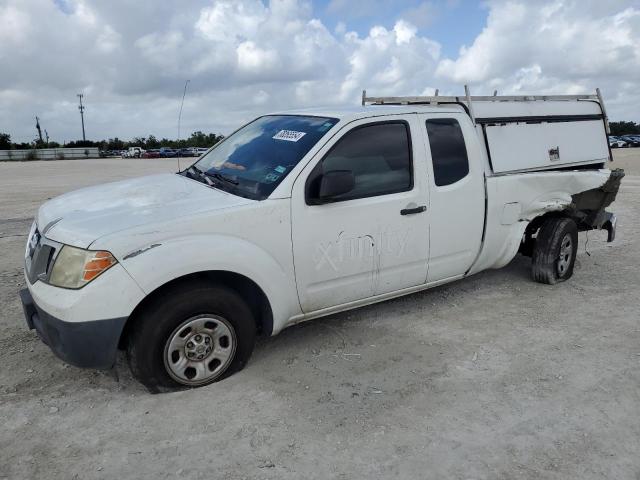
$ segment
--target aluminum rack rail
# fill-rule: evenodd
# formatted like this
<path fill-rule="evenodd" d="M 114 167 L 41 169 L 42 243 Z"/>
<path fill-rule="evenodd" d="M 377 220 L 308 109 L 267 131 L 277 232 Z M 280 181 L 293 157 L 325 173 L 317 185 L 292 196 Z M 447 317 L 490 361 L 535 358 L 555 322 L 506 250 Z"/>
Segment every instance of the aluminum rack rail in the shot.
<path fill-rule="evenodd" d="M 597 88 L 595 94 L 569 95 L 525 95 L 517 96 L 513 95 L 501 96 L 497 95 L 497 91 L 491 96 L 470 96 L 469 86 L 465 85 L 465 96 L 444 96 L 438 95 L 438 89 L 435 96 L 400 96 L 378 97 L 368 97 L 365 89 L 362 92 L 362 106 L 371 105 L 413 105 L 417 104 L 430 105 L 437 105 L 443 103 L 456 103 L 466 105 L 470 116 L 474 124 L 476 123 L 473 108 L 473 102 L 496 102 L 541 101 L 596 101 L 600 104 L 605 122 L 607 133 L 610 134 L 608 117 L 605 108 L 604 102 L 599 88 Z"/>

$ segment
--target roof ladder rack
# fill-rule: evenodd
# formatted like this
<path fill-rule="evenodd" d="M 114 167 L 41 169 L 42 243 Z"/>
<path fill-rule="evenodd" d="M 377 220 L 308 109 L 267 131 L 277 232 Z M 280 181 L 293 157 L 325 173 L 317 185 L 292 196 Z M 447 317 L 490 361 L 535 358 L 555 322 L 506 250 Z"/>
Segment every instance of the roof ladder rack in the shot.
<path fill-rule="evenodd" d="M 476 125 L 475 115 L 474 114 L 471 97 L 470 92 L 468 85 L 464 86 L 468 110 L 469 115 L 474 126 Z"/>
<path fill-rule="evenodd" d="M 606 130 L 607 135 L 611 134 L 609 123 L 609 119 L 606 110 L 604 102 L 599 88 L 596 88 L 596 95 L 598 100 L 600 104 L 604 119 Z"/>
<path fill-rule="evenodd" d="M 365 89 L 362 92 L 362 106 L 371 105 L 408 105 L 412 104 L 435 105 L 443 103 L 457 103 L 466 105 L 472 120 L 475 125 L 475 120 L 472 102 L 498 102 L 553 101 L 595 101 L 600 104 L 606 127 L 607 134 L 610 133 L 609 123 L 603 99 L 599 87 L 594 94 L 568 95 L 498 95 L 496 89 L 492 96 L 471 96 L 468 85 L 464 85 L 465 96 L 443 96 L 439 95 L 439 90 L 435 89 L 435 95 L 431 96 L 400 96 L 378 97 L 368 97 Z"/>
<path fill-rule="evenodd" d="M 378 97 L 367 97 L 366 89 L 362 91 L 362 105 L 383 105 L 449 103 L 466 103 L 467 99 L 467 95 L 461 96 L 443 96 L 439 95 L 431 96 L 400 96 Z M 470 101 L 512 102 L 519 101 L 564 101 L 593 100 L 601 102 L 601 98 L 598 94 L 566 95 L 498 95 L 494 91 L 494 95 L 486 96 L 469 96 Z"/>

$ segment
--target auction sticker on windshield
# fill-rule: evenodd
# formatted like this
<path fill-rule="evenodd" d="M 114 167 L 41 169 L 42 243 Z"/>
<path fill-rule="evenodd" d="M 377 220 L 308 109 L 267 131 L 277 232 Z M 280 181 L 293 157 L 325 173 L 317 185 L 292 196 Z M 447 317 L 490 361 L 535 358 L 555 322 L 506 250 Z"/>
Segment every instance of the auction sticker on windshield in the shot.
<path fill-rule="evenodd" d="M 277 134 L 272 137 L 273 139 L 280 140 L 295 142 L 299 141 L 307 133 L 298 131 L 288 130 L 280 130 Z"/>

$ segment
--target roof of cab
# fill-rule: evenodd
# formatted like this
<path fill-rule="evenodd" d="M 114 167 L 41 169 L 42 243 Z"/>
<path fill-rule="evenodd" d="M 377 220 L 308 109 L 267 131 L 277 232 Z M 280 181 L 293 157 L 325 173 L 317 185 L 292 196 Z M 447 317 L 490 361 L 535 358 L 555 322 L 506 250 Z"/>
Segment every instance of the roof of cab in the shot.
<path fill-rule="evenodd" d="M 272 114 L 317 116 L 322 117 L 336 118 L 345 121 L 351 121 L 359 119 L 378 116 L 407 114 L 418 113 L 454 113 L 464 112 L 463 106 L 458 105 L 449 104 L 445 105 L 374 105 L 347 107 L 318 107 L 292 110 L 272 113 Z"/>

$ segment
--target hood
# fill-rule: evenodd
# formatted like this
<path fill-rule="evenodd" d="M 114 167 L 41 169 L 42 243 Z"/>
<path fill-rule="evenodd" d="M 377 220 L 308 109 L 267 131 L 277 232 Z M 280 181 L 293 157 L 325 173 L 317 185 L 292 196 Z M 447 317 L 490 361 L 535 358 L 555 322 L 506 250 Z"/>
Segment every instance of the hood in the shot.
<path fill-rule="evenodd" d="M 211 188 L 198 182 L 176 174 L 158 174 L 85 188 L 62 195 L 51 200 L 42 205 L 37 216 L 37 222 L 40 232 L 51 240 L 83 248 L 87 248 L 91 243 L 103 236 L 134 227 L 167 221 L 171 219 L 213 210 L 220 210 L 247 204 L 254 201 Z"/>

